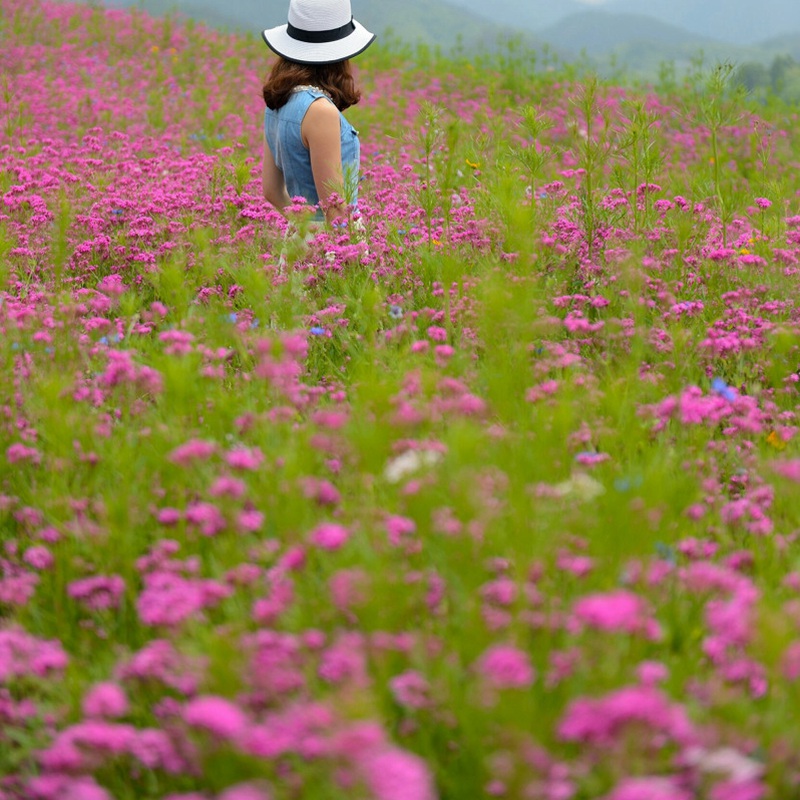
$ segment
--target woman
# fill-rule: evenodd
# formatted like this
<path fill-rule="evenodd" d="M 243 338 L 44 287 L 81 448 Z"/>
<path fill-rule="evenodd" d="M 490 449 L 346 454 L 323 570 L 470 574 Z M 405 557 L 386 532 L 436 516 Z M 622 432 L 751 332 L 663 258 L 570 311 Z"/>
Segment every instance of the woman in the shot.
<path fill-rule="evenodd" d="M 297 196 L 303 196 L 309 204 L 321 206 L 316 218 L 333 225 L 338 219 L 346 219 L 357 198 L 360 149 L 357 132 L 341 113 L 361 99 L 349 66 L 349 59 L 365 50 L 376 37 L 353 19 L 350 0 L 289 0 L 288 24 L 262 31 L 266 44 L 279 56 L 262 90 L 266 105 L 263 171 L 263 192 L 265 199 L 281 211 Z"/>

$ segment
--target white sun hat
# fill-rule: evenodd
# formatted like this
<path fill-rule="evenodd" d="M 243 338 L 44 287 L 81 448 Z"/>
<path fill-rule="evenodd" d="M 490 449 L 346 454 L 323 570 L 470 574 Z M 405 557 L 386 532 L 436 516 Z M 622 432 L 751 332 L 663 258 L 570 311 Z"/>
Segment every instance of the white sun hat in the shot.
<path fill-rule="evenodd" d="M 354 57 L 365 50 L 377 38 L 353 18 L 350 0 L 290 0 L 288 14 L 288 24 L 264 30 L 261 35 L 270 49 L 287 60 L 302 64 L 332 64 Z"/>

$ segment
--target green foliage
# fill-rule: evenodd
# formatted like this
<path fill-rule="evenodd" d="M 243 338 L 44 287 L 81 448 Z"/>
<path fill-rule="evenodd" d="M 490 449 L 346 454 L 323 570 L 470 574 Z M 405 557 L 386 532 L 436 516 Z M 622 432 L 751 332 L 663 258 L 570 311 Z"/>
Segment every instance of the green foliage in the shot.
<path fill-rule="evenodd" d="M 783 751 L 800 746 L 794 716 L 798 689 L 781 678 L 782 660 L 794 624 L 785 577 L 797 567 L 791 545 L 800 507 L 789 486 L 770 472 L 781 446 L 793 459 L 798 442 L 773 438 L 797 420 L 792 377 L 800 356 L 794 269 L 775 262 L 797 204 L 790 181 L 776 175 L 800 153 L 794 130 L 777 135 L 785 106 L 768 106 L 763 120 L 732 87 L 732 66 L 694 67 L 684 81 L 665 67 L 661 95 L 619 87 L 512 42 L 492 57 L 445 56 L 434 48 L 367 53 L 361 63 L 367 102 L 353 110 L 368 131 L 370 169 L 363 195 L 368 242 L 343 230 L 317 230 L 306 214 L 264 219 L 257 168 L 260 128 L 249 138 L 225 120 L 243 118 L 239 99 L 198 83 L 185 129 L 173 135 L 182 178 L 160 191 L 169 169 L 152 177 L 151 229 L 134 232 L 140 201 L 117 210 L 113 171 L 70 183 L 47 196 L 49 213 L 22 246 L 17 224 L 31 216 L 29 205 L 13 206 L 13 176 L 0 174 L 8 217 L 0 221 L 0 280 L 5 288 L 0 364 L 6 376 L 0 449 L 34 442 L 38 457 L 0 464 L 0 536 L 9 562 L 49 526 L 56 530 L 53 569 L 41 569 L 32 601 L 0 608 L 3 618 L 42 638 L 58 638 L 72 660 L 61 684 L 19 685 L 43 714 L 0 738 L 0 774 L 30 771 L 54 732 L 81 718 L 81 703 L 92 684 L 112 678 L 118 664 L 157 636 L 205 662 L 198 692 L 248 699 L 258 714 L 274 711 L 248 684 L 253 672 L 241 642 L 257 629 L 289 635 L 359 633 L 365 642 L 413 633 L 409 647 L 367 647 L 364 685 L 340 688 L 320 677 L 311 645 L 303 674 L 309 696 L 331 706 L 345 724 L 377 719 L 391 741 L 426 758 L 447 800 L 482 797 L 489 780 L 518 758 L 513 791 L 532 793 L 527 755 L 541 747 L 574 764 L 575 798 L 601 797 L 628 774 L 673 771 L 673 751 L 654 755 L 631 738 L 610 758 L 597 759 L 556 732 L 569 703 L 637 682 L 640 664 L 658 659 L 667 669 L 663 690 L 725 744 L 728 736 Z M 716 544 L 721 559 L 750 554 L 736 580 L 753 582 L 754 637 L 746 645 L 776 688 L 756 705 L 746 685 L 722 678 L 703 651 L 709 615 L 705 597 L 684 589 L 676 565 L 695 538 Z M 330 773 L 310 763 L 270 765 L 193 731 L 198 775 L 180 777 L 111 763 L 97 776 L 118 798 L 156 798 L 197 789 L 219 792 L 238 779 L 269 779 L 279 800 L 299 791 L 283 778 L 291 765 L 308 797 L 340 798 Z M 147 625 L 138 606 L 146 579 L 139 559 L 169 537 L 193 563 L 174 568 L 232 588 L 219 603 L 174 628 Z M 181 90 L 194 83 L 203 36 L 189 25 L 185 52 L 165 54 L 178 21 L 166 19 L 149 46 L 143 18 L 131 17 L 132 36 L 109 56 L 163 59 L 148 73 L 146 129 L 173 134 L 162 82 L 171 69 Z M 648 599 L 664 635 L 577 628 L 565 622 L 581 597 L 624 588 Z M 524 690 L 485 691 L 476 664 L 496 642 L 513 642 L 530 657 L 537 678 Z M 715 376 L 737 392 L 737 411 L 711 424 L 657 411 L 692 387 L 716 403 Z M 771 515 L 785 538 L 756 535 L 722 509 L 769 480 L 777 487 Z M 120 575 L 126 586 L 117 609 L 89 609 L 69 597 L 69 584 L 89 574 Z M 171 689 L 143 682 L 132 690 L 131 726 L 160 726 L 159 713 L 186 702 Z M 402 707 L 391 690 L 391 680 L 408 669 L 425 674 L 437 704 L 417 710 Z M 255 620 L 252 608 L 291 570 L 292 603 L 268 622 Z M 230 83 L 260 51 L 246 44 L 233 53 L 216 39 L 205 43 Z M 38 162 L 42 155 L 18 133 L 27 113 L 8 81 L 4 86 L 14 146 Z M 333 518 L 353 533 L 340 550 L 315 548 L 308 533 Z M 197 502 L 214 502 L 226 524 L 208 536 L 186 514 Z M 750 343 L 737 352 L 713 351 L 704 342 L 721 326 Z M 414 538 L 400 547 L 387 541 L 387 519 L 395 514 L 412 522 Z M 196 438 L 213 444 L 213 454 L 181 463 L 175 449 Z M 492 606 L 487 588 L 500 575 L 514 584 L 513 600 Z M 228 456 L 243 446 L 264 456 L 255 469 L 237 468 Z M 127 147 L 124 164 L 147 167 L 152 141 Z M 99 120 L 88 103 L 70 135 L 79 141 Z M 398 455 L 421 454 L 411 473 L 395 480 Z M 88 236 L 96 212 L 108 237 L 107 252 Z M 791 777 L 776 770 L 768 785 L 787 798 Z M 300 546 L 306 559 L 296 572 L 278 564 Z M 184 185 L 187 150 L 200 166 L 195 182 Z M 321 480 L 335 486 L 336 502 L 313 496 Z M 255 530 L 239 523 L 242 511 L 264 514 Z M 553 664 L 570 651 L 579 657 L 561 676 Z M 96 37 L 110 36 L 99 14 L 87 22 Z M 356 590 L 335 595 L 332 586 L 355 575 Z M 219 490 L 231 477 L 241 482 L 241 497 Z M 118 381 L 109 368 L 115 357 L 131 372 Z M 125 279 L 119 293 L 102 285 L 109 274 Z M 242 579 L 242 566 L 257 567 L 253 582 Z M 700 503 L 704 519 L 686 513 Z"/>

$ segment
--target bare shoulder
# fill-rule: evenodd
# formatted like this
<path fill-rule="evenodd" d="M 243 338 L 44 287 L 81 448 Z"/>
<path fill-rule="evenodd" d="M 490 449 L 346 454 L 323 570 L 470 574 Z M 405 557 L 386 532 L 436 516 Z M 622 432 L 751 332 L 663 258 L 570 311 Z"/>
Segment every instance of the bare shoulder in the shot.
<path fill-rule="evenodd" d="M 324 97 L 320 97 L 313 101 L 306 112 L 306 118 L 313 122 L 318 121 L 324 124 L 327 121 L 334 120 L 338 120 L 339 116 L 339 112 L 335 105 Z"/>
<path fill-rule="evenodd" d="M 311 143 L 315 144 L 329 140 L 338 140 L 340 126 L 338 109 L 331 102 L 324 98 L 319 98 L 310 105 L 301 124 L 301 133 L 304 146 L 308 148 Z"/>

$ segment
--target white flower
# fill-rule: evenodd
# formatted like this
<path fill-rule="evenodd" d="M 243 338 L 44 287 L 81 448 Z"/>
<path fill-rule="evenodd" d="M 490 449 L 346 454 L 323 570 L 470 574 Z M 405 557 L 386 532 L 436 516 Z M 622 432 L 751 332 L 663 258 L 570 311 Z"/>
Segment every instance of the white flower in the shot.
<path fill-rule="evenodd" d="M 583 472 L 577 472 L 572 474 L 568 480 L 557 484 L 554 488 L 558 496 L 563 497 L 571 496 L 583 501 L 590 501 L 605 493 L 605 487 L 598 481 Z"/>
<path fill-rule="evenodd" d="M 728 779 L 737 783 L 746 783 L 757 779 L 764 773 L 764 765 L 753 759 L 747 757 L 729 746 L 711 751 L 700 748 L 692 748 L 687 754 L 687 758 L 690 764 L 699 768 L 701 771 L 725 775 Z"/>
<path fill-rule="evenodd" d="M 442 460 L 442 453 L 432 450 L 409 450 L 388 462 L 384 471 L 384 478 L 391 483 L 397 483 L 407 476 L 424 467 L 430 467 Z"/>

